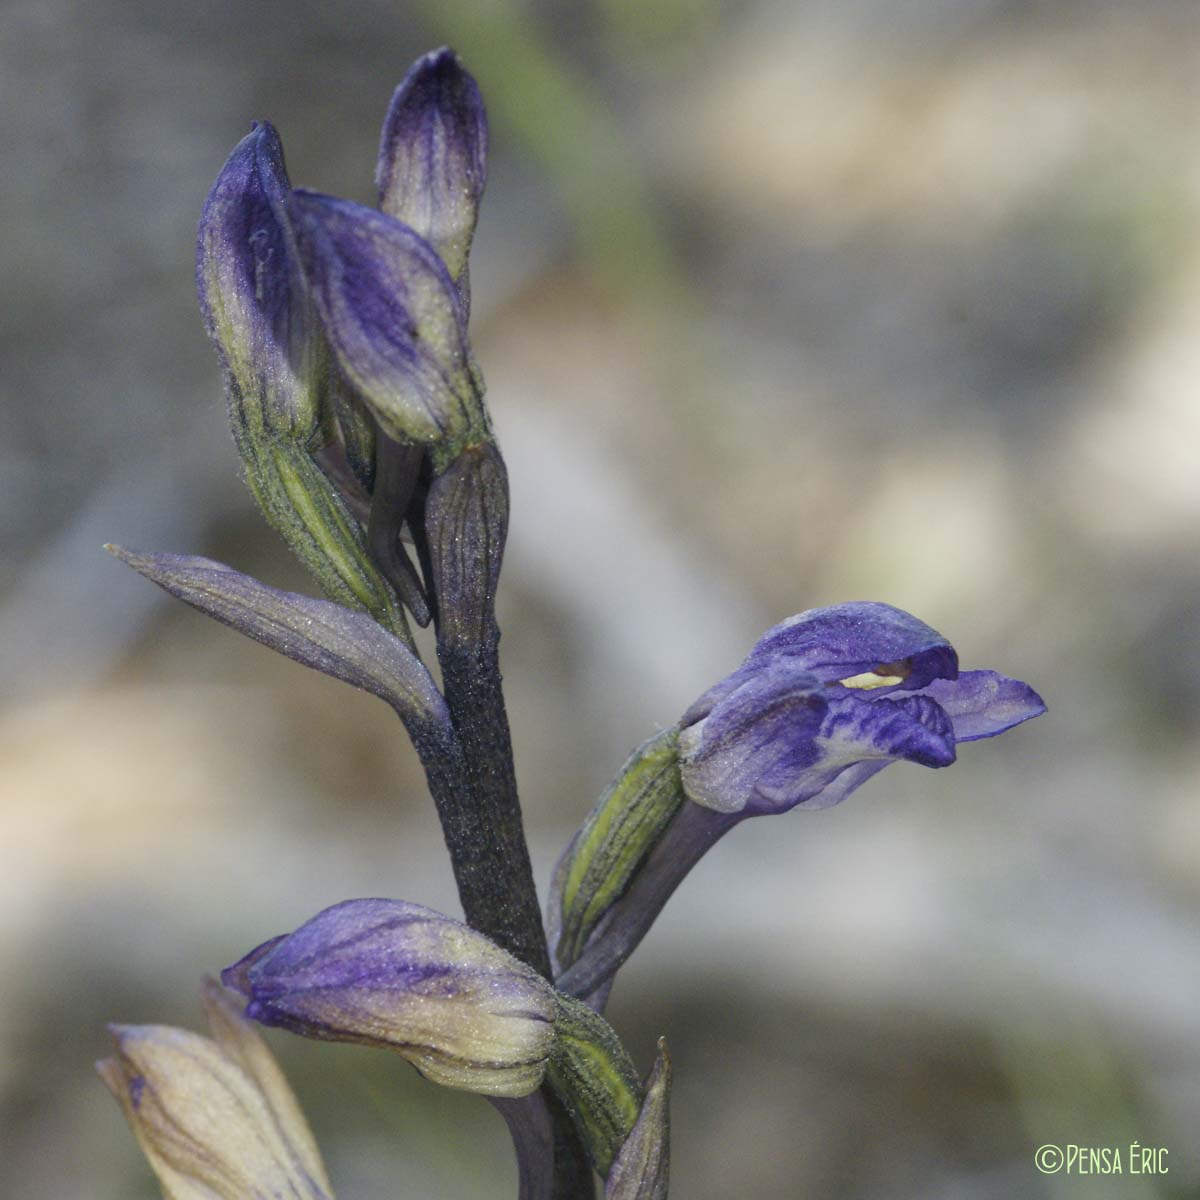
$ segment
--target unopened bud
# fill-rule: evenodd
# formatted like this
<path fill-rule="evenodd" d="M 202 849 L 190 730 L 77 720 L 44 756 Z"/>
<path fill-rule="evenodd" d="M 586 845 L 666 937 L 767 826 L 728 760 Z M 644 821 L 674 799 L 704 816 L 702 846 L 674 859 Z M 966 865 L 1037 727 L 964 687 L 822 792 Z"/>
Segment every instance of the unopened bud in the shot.
<path fill-rule="evenodd" d="M 341 370 L 374 415 L 382 430 L 399 443 L 420 443 L 449 458 L 471 440 L 487 436 L 484 409 L 470 361 L 462 302 L 443 262 L 427 242 L 406 225 L 382 213 L 348 201 L 301 190 L 293 192 L 290 207 L 304 267 L 325 332 Z"/>
<path fill-rule="evenodd" d="M 332 1189 L 306 1121 L 284 1077 L 259 1034 L 214 983 L 206 984 L 205 1003 L 215 1039 L 167 1026 L 111 1026 L 117 1053 L 97 1064 L 97 1070 L 118 1101 L 168 1200 L 188 1200 L 202 1196 L 222 1200 L 243 1200 L 251 1196 L 286 1196 L 301 1200 L 332 1200 Z"/>
<path fill-rule="evenodd" d="M 432 587 L 438 609 L 439 636 L 444 646 L 460 650 L 490 646 L 495 638 L 495 599 L 508 530 L 509 494 L 506 466 L 496 446 L 490 442 L 465 449 L 431 482 L 424 506 L 423 535 L 427 544 Z"/>
<path fill-rule="evenodd" d="M 247 1017 L 316 1039 L 359 1043 L 397 1050 L 432 1082 L 493 1096 L 523 1097 L 539 1087 L 555 1037 L 554 991 L 540 976 L 474 929 L 421 906 L 401 901 L 368 899 L 344 902 L 323 911 L 294 932 L 268 941 L 222 973 L 225 984 L 248 998 Z"/>
<path fill-rule="evenodd" d="M 316 430 L 327 359 L 315 313 L 302 276 L 286 205 L 290 189 L 280 141 L 273 127 L 266 122 L 257 124 L 232 152 L 206 199 L 199 226 L 197 249 L 197 285 L 204 322 L 238 393 L 236 402 L 246 409 L 243 421 L 305 440 Z"/>
<path fill-rule="evenodd" d="M 197 281 L 202 314 L 225 367 L 230 424 L 250 488 L 265 516 L 334 601 L 370 612 L 381 623 L 408 639 L 405 620 L 388 584 L 366 551 L 362 534 L 342 495 L 312 457 L 335 415 L 329 405 L 333 377 L 328 350 L 300 264 L 294 230 L 288 212 L 289 184 L 280 143 L 272 126 L 260 124 L 235 148 L 208 196 L 200 222 L 197 253 Z M 365 430 L 351 431 L 360 443 Z"/>
<path fill-rule="evenodd" d="M 383 127 L 376 175 L 380 209 L 410 227 L 435 249 L 455 281 L 463 279 L 486 176 L 488 130 L 483 102 L 474 79 L 465 71 L 453 51 L 444 47 L 417 60 L 394 93 Z"/>

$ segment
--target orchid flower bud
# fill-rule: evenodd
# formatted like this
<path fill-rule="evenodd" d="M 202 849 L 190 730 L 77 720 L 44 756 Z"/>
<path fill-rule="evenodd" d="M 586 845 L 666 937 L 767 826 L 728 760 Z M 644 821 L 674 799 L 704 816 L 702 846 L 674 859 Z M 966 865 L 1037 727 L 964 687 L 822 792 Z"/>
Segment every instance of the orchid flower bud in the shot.
<path fill-rule="evenodd" d="M 388 584 L 366 552 L 361 532 L 343 498 L 313 458 L 332 413 L 324 411 L 333 382 L 328 350 L 300 264 L 295 234 L 287 210 L 290 188 L 280 142 L 272 126 L 259 124 L 232 152 L 207 198 L 200 222 L 197 251 L 197 280 L 202 315 L 225 368 L 231 426 L 249 486 L 264 514 L 334 601 L 370 612 L 379 621 L 408 640 L 408 629 Z"/>
<path fill-rule="evenodd" d="M 263 1039 L 215 983 L 207 981 L 204 996 L 213 1038 L 166 1026 L 112 1026 L 116 1055 L 97 1064 L 98 1073 L 117 1099 L 168 1200 L 244 1200 L 248 1197 L 286 1196 L 295 1200 L 332 1200 L 332 1190 L 314 1140 L 296 1100 Z"/>
<path fill-rule="evenodd" d="M 318 427 L 327 356 L 312 302 L 301 274 L 294 236 L 285 209 L 290 187 L 280 141 L 272 125 L 259 122 L 232 152 L 206 199 L 198 231 L 197 282 L 201 311 L 208 331 L 238 392 L 247 420 L 273 431 L 308 439 Z"/>
<path fill-rule="evenodd" d="M 247 998 L 246 1016 L 315 1039 L 359 1043 L 397 1050 L 426 1078 L 449 1087 L 500 1097 L 524 1097 L 540 1085 L 555 1038 L 556 1011 L 553 990 L 539 975 L 475 930 L 421 906 L 391 899 L 352 900 L 328 908 L 293 932 L 268 941 L 222 973 L 224 983 Z"/>
<path fill-rule="evenodd" d="M 446 650 L 462 651 L 488 645 L 497 635 L 495 621 L 495 601 L 508 530 L 509 494 L 506 466 L 497 448 L 491 442 L 466 449 L 432 480 L 425 500 L 421 534 L 426 544 L 430 585 L 436 598 L 444 671 Z"/>
<path fill-rule="evenodd" d="M 443 48 L 418 58 L 394 93 L 383 127 L 376 175 L 380 209 L 408 226 L 428 242 L 443 260 L 452 279 L 463 281 L 485 180 L 488 134 L 485 110 L 476 81 L 467 73 L 452 50 Z"/>
<path fill-rule="evenodd" d="M 428 445 L 437 467 L 451 460 L 466 443 L 487 438 L 487 421 L 467 343 L 465 313 L 458 292 L 440 257 L 423 238 L 402 222 L 362 205 L 301 190 L 293 191 L 289 208 L 296 231 L 301 259 L 327 337 L 341 369 L 388 436 L 401 443 Z"/>

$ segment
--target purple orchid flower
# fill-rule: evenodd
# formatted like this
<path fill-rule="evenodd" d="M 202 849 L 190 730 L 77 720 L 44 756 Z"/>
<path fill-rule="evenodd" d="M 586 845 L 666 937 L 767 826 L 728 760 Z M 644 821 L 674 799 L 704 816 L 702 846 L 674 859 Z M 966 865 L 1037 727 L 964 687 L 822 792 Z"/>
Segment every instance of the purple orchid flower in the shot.
<path fill-rule="evenodd" d="M 471 357 L 466 331 L 469 310 L 468 259 L 485 182 L 488 138 L 486 114 L 477 84 L 448 47 L 417 59 L 394 94 L 383 125 L 376 174 L 380 211 L 302 190 L 293 192 L 289 204 L 304 272 L 339 367 L 387 437 L 403 446 L 433 446 L 436 469 L 443 469 L 464 446 L 490 441 L 480 374 Z"/>
<path fill-rule="evenodd" d="M 890 762 L 904 760 L 935 768 L 954 763 L 957 743 L 996 735 L 1046 710 L 1042 700 L 1028 685 L 990 671 L 959 672 L 956 652 L 944 637 L 905 611 L 877 602 L 856 602 L 802 613 L 773 628 L 758 642 L 740 668 L 701 697 L 680 721 L 680 758 L 684 791 L 692 801 L 715 811 L 748 815 L 782 812 L 796 807 L 825 808 L 837 803 Z"/>
<path fill-rule="evenodd" d="M 556 1008 L 552 987 L 529 967 L 468 926 L 415 904 L 383 898 L 345 901 L 321 912 L 292 933 L 271 939 L 222 972 L 222 982 L 247 998 L 246 1017 L 316 1039 L 359 1043 L 396 1050 L 432 1082 L 497 1097 L 524 1097 L 539 1087 L 554 1040 Z"/>
<path fill-rule="evenodd" d="M 637 945 L 686 873 L 721 836 L 743 819 L 801 808 L 822 809 L 838 803 L 891 762 L 907 761 L 935 768 L 954 763 L 958 744 L 997 735 L 1046 711 L 1042 699 L 1026 684 L 988 670 L 959 672 L 957 654 L 945 637 L 902 610 L 877 602 L 856 602 L 802 613 L 769 630 L 736 671 L 713 687 L 688 709 L 678 727 L 679 798 L 668 821 L 631 870 L 631 854 L 576 839 L 557 872 L 552 932 L 568 931 L 557 946 L 584 946 L 570 961 L 560 961 L 559 988 L 603 1006 L 611 976 Z M 586 895 L 570 896 L 570 883 L 584 874 L 574 862 L 584 852 L 595 861 L 617 860 L 630 879 L 622 893 L 600 914 Z M 621 813 L 608 813 L 602 821 L 590 817 L 584 831 L 626 828 Z M 613 787 L 601 803 L 629 804 L 624 789 Z"/>
<path fill-rule="evenodd" d="M 487 122 L 478 87 L 448 48 L 418 59 L 396 92 L 385 121 L 377 169 L 381 211 L 291 188 L 279 137 L 270 123 L 256 123 L 223 167 L 204 205 L 197 242 L 197 279 L 202 315 L 225 369 L 231 424 L 249 485 L 268 519 L 337 603 L 366 610 L 408 640 L 400 599 L 421 626 L 433 616 L 421 582 L 399 537 L 427 453 L 439 474 L 467 447 L 491 442 L 481 378 L 467 345 L 467 260 L 486 174 Z"/>

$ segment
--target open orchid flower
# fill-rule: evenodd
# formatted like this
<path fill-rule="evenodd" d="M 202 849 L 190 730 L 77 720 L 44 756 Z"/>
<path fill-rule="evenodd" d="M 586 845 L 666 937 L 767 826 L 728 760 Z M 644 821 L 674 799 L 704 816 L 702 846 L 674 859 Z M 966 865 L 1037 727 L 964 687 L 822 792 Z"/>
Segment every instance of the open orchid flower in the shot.
<path fill-rule="evenodd" d="M 677 787 L 663 763 L 656 768 L 657 790 L 613 784 L 556 870 L 550 925 L 555 936 L 561 988 L 574 995 L 604 997 L 599 991 L 638 943 L 680 881 L 714 842 L 741 819 L 799 808 L 824 809 L 838 803 L 891 762 L 906 761 L 933 768 L 953 764 L 959 743 L 996 735 L 1045 711 L 1043 701 L 1028 685 L 991 671 L 959 672 L 957 654 L 945 638 L 910 614 L 883 603 L 857 602 L 802 613 L 767 631 L 738 669 L 699 698 L 684 715 L 677 730 Z M 611 875 L 621 872 L 622 892 L 600 909 L 593 893 L 605 886 L 612 897 Z M 637 780 L 649 772 L 636 754 L 623 776 Z M 652 750 L 661 761 L 665 742 L 658 739 Z"/>
<path fill-rule="evenodd" d="M 887 763 L 904 760 L 935 768 L 954 763 L 957 743 L 996 735 L 1045 711 L 1040 697 L 1027 685 L 990 671 L 959 672 L 957 654 L 946 639 L 911 615 L 884 603 L 856 602 L 806 612 L 777 625 L 758 642 L 741 667 L 699 699 L 680 721 L 680 757 L 684 791 L 692 801 L 719 812 L 754 814 L 781 812 L 795 807 L 824 808 L 837 803 Z"/>

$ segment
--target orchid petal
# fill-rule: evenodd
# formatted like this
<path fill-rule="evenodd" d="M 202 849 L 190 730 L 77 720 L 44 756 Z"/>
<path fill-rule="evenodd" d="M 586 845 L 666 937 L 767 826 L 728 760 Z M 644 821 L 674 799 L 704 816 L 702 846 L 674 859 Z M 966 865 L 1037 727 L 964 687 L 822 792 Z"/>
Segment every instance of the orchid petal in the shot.
<path fill-rule="evenodd" d="M 236 407 L 251 409 L 246 419 L 278 432 L 291 431 L 307 437 L 318 423 L 318 391 L 323 381 L 324 352 L 316 315 L 299 267 L 295 238 L 285 207 L 290 189 L 280 141 L 272 125 L 259 122 L 232 152 L 205 201 L 198 232 L 196 276 L 201 310 L 205 325 L 237 390 Z"/>
<path fill-rule="evenodd" d="M 169 1026 L 110 1026 L 117 1052 L 96 1065 L 102 1079 L 115 1096 L 169 1200 L 242 1200 L 250 1196 L 287 1197 L 291 1200 L 331 1200 L 332 1190 L 308 1125 L 284 1077 L 259 1034 L 235 1009 L 214 983 L 206 984 L 206 1003 L 216 1040 Z"/>

